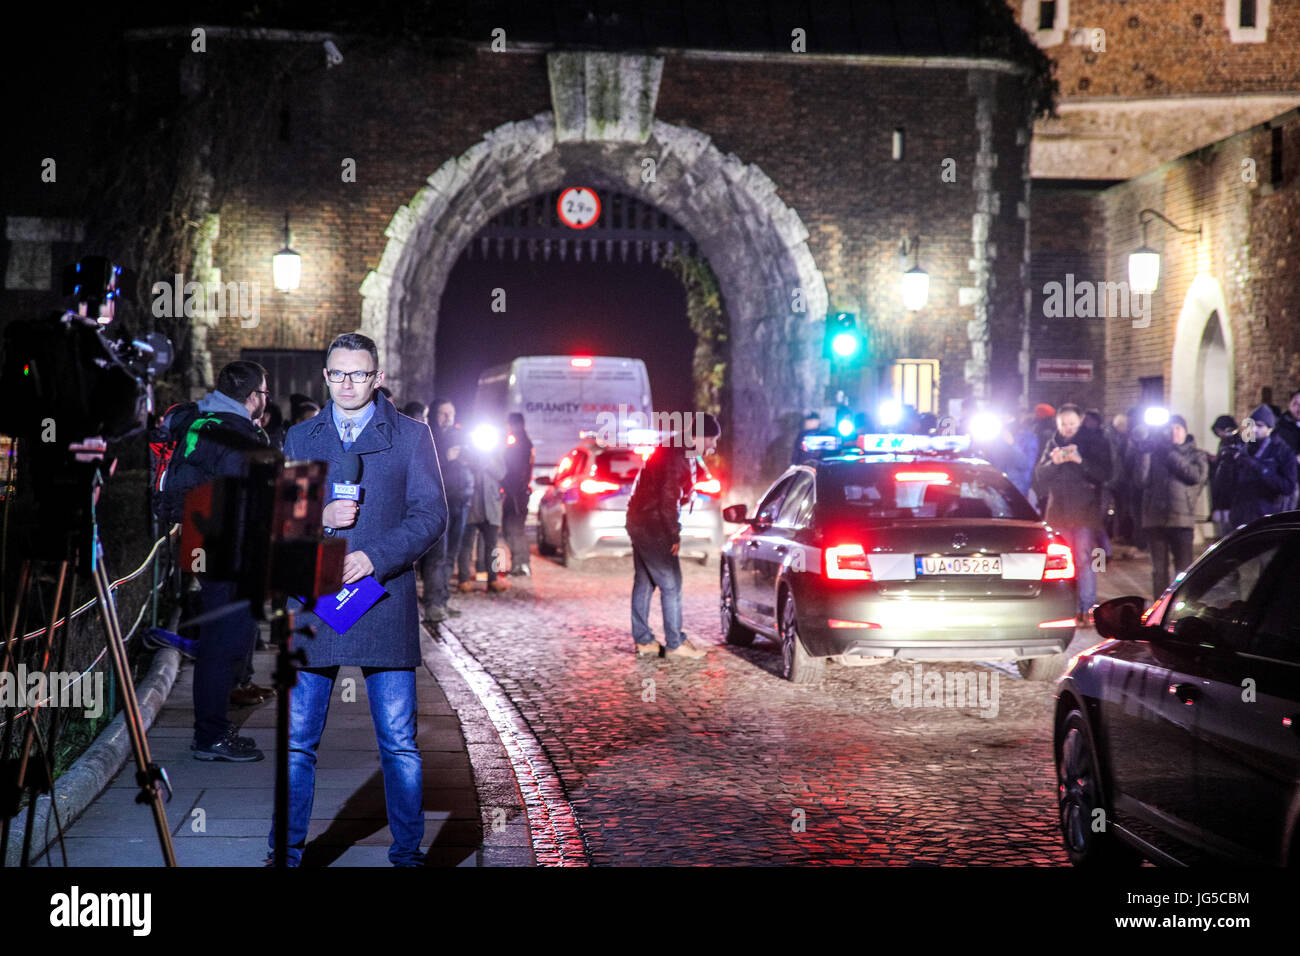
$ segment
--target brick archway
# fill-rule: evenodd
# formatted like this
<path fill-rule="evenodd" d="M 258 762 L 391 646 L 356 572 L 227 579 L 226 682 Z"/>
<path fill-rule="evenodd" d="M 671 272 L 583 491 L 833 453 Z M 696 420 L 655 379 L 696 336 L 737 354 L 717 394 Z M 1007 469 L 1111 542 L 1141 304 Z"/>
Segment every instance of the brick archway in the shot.
<path fill-rule="evenodd" d="M 442 292 L 454 264 L 467 243 L 497 213 L 532 196 L 564 185 L 585 184 L 629 193 L 662 209 L 690 232 L 719 279 L 730 322 L 729 407 L 723 413 L 734 432 L 732 471 L 738 490 L 758 487 L 789 460 L 786 441 L 793 423 L 806 407 L 821 405 L 827 367 L 820 356 L 820 336 L 827 305 L 826 285 L 806 245 L 807 231 L 796 212 L 779 199 L 774 183 L 759 169 L 717 149 L 705 133 L 654 120 L 647 139 L 558 141 L 553 112 L 497 127 L 459 157 L 445 161 L 407 205 L 399 207 L 385 232 L 388 242 L 377 268 L 364 279 L 361 330 L 379 343 L 389 379 L 399 393 L 432 393 L 435 342 Z M 645 159 L 654 159 L 654 177 L 647 183 Z"/>

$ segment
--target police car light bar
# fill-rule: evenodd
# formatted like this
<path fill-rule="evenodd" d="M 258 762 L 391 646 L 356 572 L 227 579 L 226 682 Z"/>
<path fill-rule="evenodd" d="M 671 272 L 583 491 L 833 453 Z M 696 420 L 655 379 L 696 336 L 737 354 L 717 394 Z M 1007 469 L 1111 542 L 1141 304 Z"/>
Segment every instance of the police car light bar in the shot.
<path fill-rule="evenodd" d="M 964 452 L 970 448 L 971 440 L 969 436 L 944 435 L 929 436 L 906 434 L 865 434 L 858 437 L 858 445 L 863 451 L 870 452 L 903 453 L 928 452 Z"/>

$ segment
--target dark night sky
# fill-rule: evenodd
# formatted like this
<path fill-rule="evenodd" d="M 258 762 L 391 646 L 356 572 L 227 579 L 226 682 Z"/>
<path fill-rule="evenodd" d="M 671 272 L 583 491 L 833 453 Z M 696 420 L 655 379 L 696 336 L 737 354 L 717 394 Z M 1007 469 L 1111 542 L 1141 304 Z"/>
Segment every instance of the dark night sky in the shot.
<path fill-rule="evenodd" d="M 654 405 L 657 409 L 693 409 L 691 367 L 695 338 L 686 319 L 684 288 L 672 273 L 646 260 L 642 264 L 615 262 L 559 262 L 554 252 L 549 261 L 460 259 L 452 270 L 442 300 L 436 344 L 438 393 L 449 395 L 465 415 L 469 410 L 480 371 L 524 355 L 581 353 L 642 358 L 648 369 Z M 492 312 L 493 289 L 506 290 L 506 312 Z"/>

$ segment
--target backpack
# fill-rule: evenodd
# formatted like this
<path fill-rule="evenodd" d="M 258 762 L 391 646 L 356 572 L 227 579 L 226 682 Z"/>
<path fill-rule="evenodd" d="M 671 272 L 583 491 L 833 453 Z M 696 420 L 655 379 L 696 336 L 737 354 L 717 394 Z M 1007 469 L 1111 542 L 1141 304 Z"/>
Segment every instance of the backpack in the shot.
<path fill-rule="evenodd" d="M 150 490 L 150 502 L 152 513 L 162 521 L 163 493 L 169 465 L 178 443 L 171 433 L 171 417 L 173 413 L 187 403 L 176 403 L 167 409 L 148 434 L 151 473 Z"/>

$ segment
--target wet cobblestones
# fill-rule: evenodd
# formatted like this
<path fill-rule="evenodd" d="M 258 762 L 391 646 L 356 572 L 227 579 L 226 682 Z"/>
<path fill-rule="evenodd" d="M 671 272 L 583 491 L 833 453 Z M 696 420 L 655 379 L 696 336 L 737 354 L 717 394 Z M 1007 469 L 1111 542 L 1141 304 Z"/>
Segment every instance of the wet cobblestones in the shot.
<path fill-rule="evenodd" d="M 925 662 L 922 674 L 984 673 L 996 692 L 997 716 L 981 717 L 979 707 L 898 707 L 891 696 L 900 681 L 913 682 L 917 664 L 910 662 L 851 668 L 830 665 L 820 686 L 795 686 L 778 677 L 778 648 L 760 637 L 750 649 L 724 646 L 717 622 L 717 567 L 685 566 L 685 629 L 695 643 L 712 646 L 708 659 L 697 663 L 634 658 L 629 628 L 631 561 L 605 561 L 576 572 L 536 557 L 533 579 L 518 579 L 507 594 L 462 596 L 452 631 L 508 694 L 556 769 L 576 816 L 591 864 L 880 864 L 925 866 L 991 864 L 1065 864 L 1055 817 L 1050 725 L 1051 685 L 1024 681 L 1007 666 Z"/>

